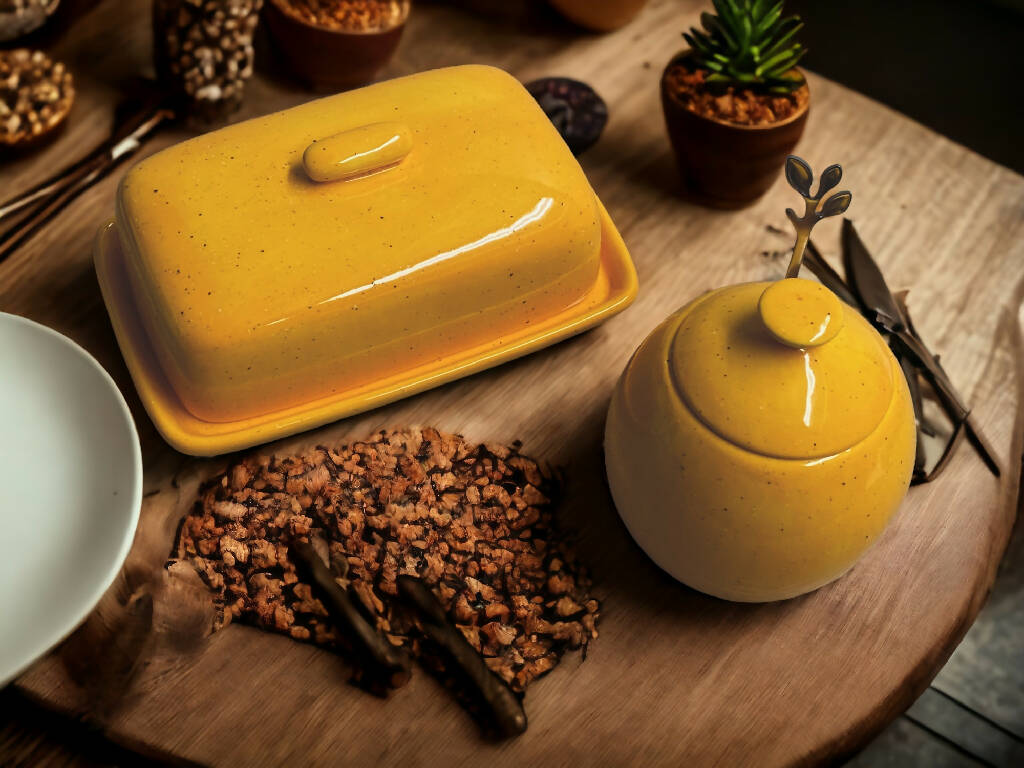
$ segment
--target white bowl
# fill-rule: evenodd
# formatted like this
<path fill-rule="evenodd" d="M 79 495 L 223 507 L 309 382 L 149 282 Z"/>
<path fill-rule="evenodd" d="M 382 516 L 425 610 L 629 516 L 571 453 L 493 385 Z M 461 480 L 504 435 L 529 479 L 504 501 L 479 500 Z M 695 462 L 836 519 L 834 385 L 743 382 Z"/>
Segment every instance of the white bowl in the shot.
<path fill-rule="evenodd" d="M 72 632 L 84 620 L 116 576 L 131 546 L 141 506 L 142 470 L 140 446 L 132 417 L 114 381 L 86 351 L 59 333 L 21 317 L 0 312 L 0 606 L 0 687 Z"/>

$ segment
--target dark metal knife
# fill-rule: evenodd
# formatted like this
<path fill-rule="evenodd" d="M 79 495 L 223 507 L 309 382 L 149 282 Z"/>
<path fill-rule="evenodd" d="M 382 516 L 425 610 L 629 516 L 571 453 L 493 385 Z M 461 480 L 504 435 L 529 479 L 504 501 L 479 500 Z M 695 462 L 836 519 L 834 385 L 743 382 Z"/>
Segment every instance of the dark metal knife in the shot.
<path fill-rule="evenodd" d="M 897 333 L 906 329 L 905 319 L 879 268 L 868 252 L 850 220 L 844 218 L 842 223 L 841 240 L 843 266 L 850 284 L 868 312 L 875 315 L 875 324 L 880 325 L 890 333 Z"/>
<path fill-rule="evenodd" d="M 867 317 L 879 331 L 890 334 L 890 343 L 899 357 L 911 356 L 931 382 L 938 396 L 942 399 L 955 423 L 964 425 L 967 436 L 994 475 L 1000 476 L 1001 471 L 993 449 L 978 428 L 969 409 L 956 391 L 942 367 L 914 331 L 908 316 L 889 288 L 878 266 L 857 233 L 852 222 L 844 218 L 841 237 L 843 265 L 851 288 L 866 311 Z"/>

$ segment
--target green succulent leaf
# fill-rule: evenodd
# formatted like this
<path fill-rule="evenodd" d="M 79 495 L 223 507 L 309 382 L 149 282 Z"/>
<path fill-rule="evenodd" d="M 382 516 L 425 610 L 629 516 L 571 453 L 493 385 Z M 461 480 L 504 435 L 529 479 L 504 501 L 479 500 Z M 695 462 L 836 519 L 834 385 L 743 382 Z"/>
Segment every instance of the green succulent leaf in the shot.
<path fill-rule="evenodd" d="M 775 72 L 782 73 L 791 69 L 799 54 L 800 50 L 798 44 L 791 48 L 776 55 L 766 60 L 755 69 L 755 75 L 760 77 L 769 72 Z"/>
<path fill-rule="evenodd" d="M 783 3 L 779 2 L 762 18 L 758 21 L 756 29 L 759 36 L 762 36 L 774 27 L 780 18 L 783 8 Z"/>
<path fill-rule="evenodd" d="M 780 51 L 804 25 L 796 16 L 787 18 L 787 23 L 792 21 L 797 23 L 790 25 L 790 28 L 781 35 L 778 39 L 771 42 L 769 47 L 765 50 L 761 54 L 764 59 L 771 57 Z M 785 29 L 785 23 L 780 29 Z"/>
<path fill-rule="evenodd" d="M 783 0 L 711 0 L 715 13 L 703 12 L 700 18 L 701 28 L 693 27 L 683 36 L 692 49 L 695 62 L 721 76 L 707 82 L 731 82 L 775 93 L 790 93 L 803 83 L 802 78 L 785 76 L 804 55 L 805 49 L 793 39 L 803 26 L 798 15 L 783 16 Z"/>
<path fill-rule="evenodd" d="M 732 52 L 739 51 L 739 46 L 735 39 L 723 25 L 719 22 L 718 18 L 707 12 L 703 12 L 701 18 L 701 22 L 709 36 L 713 37 L 717 35 L 721 37 Z"/>

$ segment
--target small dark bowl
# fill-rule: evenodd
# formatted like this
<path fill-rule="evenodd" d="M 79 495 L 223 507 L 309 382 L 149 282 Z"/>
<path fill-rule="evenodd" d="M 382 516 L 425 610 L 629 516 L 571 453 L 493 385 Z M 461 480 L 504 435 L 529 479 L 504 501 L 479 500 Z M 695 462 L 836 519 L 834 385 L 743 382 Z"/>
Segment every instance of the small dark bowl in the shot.
<path fill-rule="evenodd" d="M 265 23 L 283 68 L 313 90 L 337 91 L 369 84 L 391 58 L 400 41 L 409 12 L 408 5 L 404 18 L 396 25 L 380 31 L 348 31 L 316 26 L 289 14 L 280 7 L 281 0 L 267 0 L 264 6 Z"/>

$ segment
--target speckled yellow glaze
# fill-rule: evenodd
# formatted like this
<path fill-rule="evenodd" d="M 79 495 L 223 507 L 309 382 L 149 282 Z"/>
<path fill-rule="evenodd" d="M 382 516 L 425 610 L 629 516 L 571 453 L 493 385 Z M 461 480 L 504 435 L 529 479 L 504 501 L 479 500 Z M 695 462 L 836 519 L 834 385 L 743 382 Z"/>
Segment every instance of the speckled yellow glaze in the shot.
<path fill-rule="evenodd" d="M 784 599 L 816 589 L 842 575 L 880 534 L 907 492 L 915 453 L 914 415 L 905 379 L 883 340 L 857 312 L 846 310 L 842 328 L 829 342 L 802 350 L 782 343 L 768 331 L 759 311 L 759 300 L 772 283 L 750 283 L 723 288 L 699 298 L 668 318 L 640 345 L 617 384 L 608 414 L 605 443 L 608 478 L 617 508 L 635 540 L 665 570 L 693 588 L 725 599 L 756 602 Z M 801 279 L 786 291 L 804 289 L 810 302 L 819 287 Z"/>
<path fill-rule="evenodd" d="M 758 311 L 763 324 L 777 340 L 793 348 L 805 349 L 822 345 L 832 340 L 843 327 L 844 313 L 841 302 L 835 294 L 820 284 L 796 278 L 774 281 L 761 295 L 758 302 Z"/>
<path fill-rule="evenodd" d="M 575 332 L 627 306 L 637 291 L 635 274 L 624 246 L 577 162 L 533 99 L 513 77 L 491 67 L 465 66 L 427 72 L 338 95 L 215 131 L 162 151 L 130 169 L 118 190 L 115 226 L 101 238 L 96 261 L 111 315 L 140 328 L 121 344 L 137 382 L 146 377 L 148 391 L 162 393 L 147 406 L 167 438 L 183 451 L 205 454 L 242 447 L 361 410 L 518 355 Z M 125 280 L 106 274 L 123 269 Z"/>
<path fill-rule="evenodd" d="M 361 384 L 557 313 L 579 300 L 596 281 L 601 229 L 595 197 L 579 165 L 521 83 L 496 68 L 470 66 L 415 75 L 317 101 L 200 136 L 142 161 L 126 174 L 118 194 L 117 221 L 134 285 L 150 310 L 144 317 L 164 370 L 187 409 L 208 421 L 231 421 L 286 408 Z M 409 127 L 413 148 L 395 171 L 331 183 L 314 183 L 301 160 L 311 142 L 380 122 L 384 116 Z"/>

